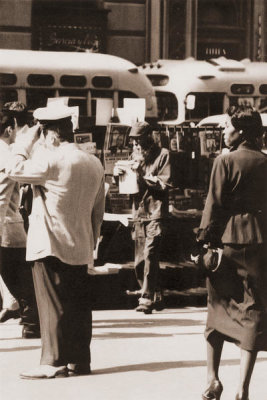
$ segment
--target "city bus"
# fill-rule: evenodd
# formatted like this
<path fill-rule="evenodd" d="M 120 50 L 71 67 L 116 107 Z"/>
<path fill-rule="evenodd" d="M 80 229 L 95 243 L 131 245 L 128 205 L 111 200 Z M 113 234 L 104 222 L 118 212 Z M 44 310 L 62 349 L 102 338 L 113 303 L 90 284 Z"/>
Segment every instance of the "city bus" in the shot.
<path fill-rule="evenodd" d="M 136 65 L 120 57 L 104 54 L 84 52 L 55 52 L 24 50 L 14 50 L 0 49 L 0 108 L 5 102 L 18 100 L 26 104 L 30 110 L 46 106 L 48 98 L 61 97 L 68 98 L 68 106 L 78 106 L 80 118 L 89 120 L 94 126 L 96 113 L 96 99 L 112 99 L 115 115 L 117 108 L 123 108 L 124 98 L 140 98 L 145 99 L 145 118 L 149 121 L 157 118 L 157 103 L 154 90 L 148 78 L 140 73 Z"/>
<path fill-rule="evenodd" d="M 174 125 L 189 122 L 197 123 L 204 118 L 210 115 L 223 114 L 230 105 L 245 104 L 245 103 L 253 105 L 258 111 L 262 113 L 267 111 L 267 62 L 252 62 L 248 59 L 238 61 L 220 57 L 203 61 L 190 58 L 183 60 L 159 60 L 155 62 L 142 65 L 139 68 L 150 80 L 156 92 L 158 107 L 158 119 L 160 124 L 167 125 Z"/>

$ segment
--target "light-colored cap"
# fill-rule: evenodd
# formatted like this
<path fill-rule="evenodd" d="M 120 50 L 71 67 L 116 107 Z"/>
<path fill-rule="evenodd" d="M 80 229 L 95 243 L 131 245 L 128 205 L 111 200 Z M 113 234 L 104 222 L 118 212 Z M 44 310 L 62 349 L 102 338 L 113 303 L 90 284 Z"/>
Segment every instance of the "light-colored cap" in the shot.
<path fill-rule="evenodd" d="M 139 121 L 141 122 L 136 122 L 132 127 L 129 134 L 129 137 L 135 137 L 137 138 L 152 132 L 151 126 L 146 122 L 143 122 Z"/>
<path fill-rule="evenodd" d="M 36 109 L 33 114 L 34 118 L 40 121 L 54 121 L 59 120 L 73 116 L 72 115 L 72 113 L 71 108 L 62 104 L 59 105 L 53 104 L 53 106 L 50 106 Z"/>

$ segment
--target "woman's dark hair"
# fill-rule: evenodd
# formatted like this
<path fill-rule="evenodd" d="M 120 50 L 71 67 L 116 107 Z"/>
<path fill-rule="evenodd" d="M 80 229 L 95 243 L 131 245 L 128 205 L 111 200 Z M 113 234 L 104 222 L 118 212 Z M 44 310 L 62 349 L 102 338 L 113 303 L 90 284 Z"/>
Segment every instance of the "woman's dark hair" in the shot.
<path fill-rule="evenodd" d="M 22 127 L 27 124 L 28 124 L 29 120 L 29 116 L 27 108 L 23 103 L 17 101 L 15 102 L 11 102 L 5 103 L 2 110 L 4 114 L 9 116 L 12 118 L 16 118 L 17 123 L 18 127 Z"/>
<path fill-rule="evenodd" d="M 261 117 L 259 113 L 253 107 L 249 106 L 232 106 L 226 111 L 231 118 L 231 122 L 234 128 L 241 133 L 243 137 L 247 140 L 252 140 L 263 135 L 263 129 Z"/>
<path fill-rule="evenodd" d="M 15 121 L 13 117 L 2 112 L 0 112 L 0 135 L 1 137 L 4 133 L 6 128 L 10 126 L 13 130 L 15 126 Z"/>

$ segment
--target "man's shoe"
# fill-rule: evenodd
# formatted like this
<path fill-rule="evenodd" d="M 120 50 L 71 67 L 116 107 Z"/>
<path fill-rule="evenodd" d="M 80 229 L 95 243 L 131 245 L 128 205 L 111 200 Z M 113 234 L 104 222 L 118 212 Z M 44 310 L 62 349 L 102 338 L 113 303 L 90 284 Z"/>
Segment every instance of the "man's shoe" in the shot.
<path fill-rule="evenodd" d="M 91 368 L 89 364 L 68 364 L 68 372 L 70 376 L 83 375 L 87 375 L 91 374 Z"/>
<path fill-rule="evenodd" d="M 20 310 L 18 309 L 14 310 L 8 309 L 4 309 L 0 311 L 0 323 L 2 323 L 12 318 L 16 319 L 19 318 L 20 318 Z"/>
<path fill-rule="evenodd" d="M 27 339 L 36 339 L 41 337 L 40 332 L 39 330 L 32 330 L 25 327 L 23 327 L 22 334 L 22 338 Z"/>
<path fill-rule="evenodd" d="M 142 292 L 142 290 L 133 290 L 135 291 L 126 290 L 126 295 L 131 296 L 141 296 Z"/>
<path fill-rule="evenodd" d="M 150 305 L 140 304 L 134 309 L 138 312 L 143 312 L 145 314 L 151 314 L 153 309 L 153 305 Z"/>
<path fill-rule="evenodd" d="M 35 380 L 36 379 L 47 379 L 58 378 L 67 377 L 68 375 L 68 370 L 66 366 L 54 367 L 56 366 L 46 365 L 40 365 L 40 366 L 27 372 L 23 373 L 20 374 L 20 378 L 25 379 Z"/>
<path fill-rule="evenodd" d="M 135 310 L 138 312 L 144 312 L 146 314 L 151 314 L 153 309 L 153 302 L 149 299 L 145 297 L 141 297 L 139 300 L 139 304 L 136 308 Z"/>
<path fill-rule="evenodd" d="M 163 297 L 161 291 L 157 291 L 157 293 L 156 291 L 154 297 L 153 308 L 157 311 L 162 311 L 164 308 L 164 304 Z"/>
<path fill-rule="evenodd" d="M 164 305 L 163 301 L 159 302 L 157 302 L 153 304 L 153 309 L 155 309 L 157 311 L 161 311 L 165 308 Z"/>

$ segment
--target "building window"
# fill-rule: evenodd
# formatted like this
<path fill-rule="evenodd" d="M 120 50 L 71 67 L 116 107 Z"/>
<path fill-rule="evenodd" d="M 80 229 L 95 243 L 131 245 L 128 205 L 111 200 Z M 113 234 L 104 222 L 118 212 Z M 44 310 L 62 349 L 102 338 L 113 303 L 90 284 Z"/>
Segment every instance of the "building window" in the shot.
<path fill-rule="evenodd" d="M 168 40 L 169 45 L 168 54 L 168 58 L 173 59 L 184 59 L 185 55 L 185 32 L 186 10 L 186 0 L 171 0 L 170 2 L 168 15 L 169 19 L 168 27 L 169 25 Z"/>
<path fill-rule="evenodd" d="M 243 44 L 249 42 L 250 28 L 248 21 L 249 4 L 249 0 L 198 0 L 197 23 L 197 59 L 205 59 L 223 56 L 227 58 L 231 58 L 239 60 L 245 57 L 250 57 L 247 53 L 249 46 Z"/>

